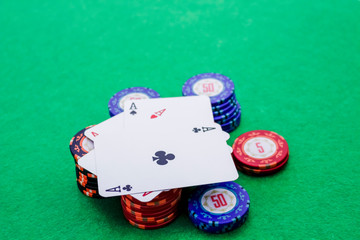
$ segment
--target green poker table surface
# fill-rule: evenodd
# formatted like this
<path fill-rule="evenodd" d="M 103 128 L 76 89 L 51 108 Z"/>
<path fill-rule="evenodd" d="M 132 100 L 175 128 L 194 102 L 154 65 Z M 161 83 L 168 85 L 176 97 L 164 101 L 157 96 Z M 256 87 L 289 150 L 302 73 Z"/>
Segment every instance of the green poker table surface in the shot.
<path fill-rule="evenodd" d="M 120 1 L 110 0 L 88 1 L 13 1 L 3 0 L 0 4 L 0 80 L 1 160 L 0 239 L 266 239 L 360 239 L 360 143 L 358 139 L 360 132 L 360 3 L 356 0 L 310 1 L 227 0 L 173 1 Z M 113 94 L 127 87 L 142 86 L 154 89 L 163 97 L 181 96 L 182 84 L 197 73 L 215 72 L 226 75 L 234 81 L 237 98 L 242 107 L 241 125 L 232 134 L 227 144 L 232 145 L 237 136 L 248 131 L 262 129 L 277 132 L 287 140 L 290 150 L 289 163 L 283 171 L 269 177 L 252 177 L 240 173 L 236 181 L 248 191 L 251 201 L 249 218 L 240 229 L 220 235 L 210 235 L 194 228 L 186 214 L 186 199 L 183 199 L 182 214 L 169 226 L 156 230 L 143 230 L 133 227 L 123 218 L 119 198 L 92 199 L 81 194 L 76 186 L 74 164 L 69 148 L 69 140 L 81 129 L 109 118 L 107 104 Z"/>

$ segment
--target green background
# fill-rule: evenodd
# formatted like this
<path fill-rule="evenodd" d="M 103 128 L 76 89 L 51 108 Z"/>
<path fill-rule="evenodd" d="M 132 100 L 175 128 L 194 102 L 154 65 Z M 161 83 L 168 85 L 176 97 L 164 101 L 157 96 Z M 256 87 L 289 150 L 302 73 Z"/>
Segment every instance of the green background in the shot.
<path fill-rule="evenodd" d="M 203 239 L 212 238 L 249 239 L 360 239 L 360 217 L 360 143 L 360 4 L 359 0 L 299 1 L 260 0 L 255 1 L 15 1 L 0 1 L 0 82 L 1 158 L 0 239 L 110 239 L 137 239 L 141 238 L 180 239 Z M 146 231 L 134 228 L 122 216 L 119 199 L 91 199 L 81 194 L 76 187 L 73 160 L 69 151 L 69 141 L 76 132 L 89 125 L 98 123 L 108 118 L 107 102 L 114 93 L 128 87 L 145 86 L 158 91 L 162 97 L 180 96 L 183 83 L 192 76 L 203 72 L 219 72 L 233 79 L 238 100 L 242 107 L 242 122 L 228 142 L 231 146 L 236 137 L 247 131 L 259 129 L 273 130 L 284 136 L 290 146 L 290 160 L 285 170 L 273 176 L 260 178 L 246 176 L 241 173 L 237 182 L 247 189 L 251 199 L 250 215 L 245 225 L 233 232 L 221 235 L 208 235 L 194 228 L 184 212 L 175 222 L 165 228 L 153 231 Z"/>

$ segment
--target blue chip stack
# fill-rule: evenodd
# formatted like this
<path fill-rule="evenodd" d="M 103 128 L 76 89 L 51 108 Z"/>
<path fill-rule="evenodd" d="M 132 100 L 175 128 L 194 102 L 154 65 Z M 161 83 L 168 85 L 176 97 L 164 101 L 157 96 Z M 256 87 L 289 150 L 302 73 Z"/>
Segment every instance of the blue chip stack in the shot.
<path fill-rule="evenodd" d="M 241 226 L 245 222 L 249 212 L 250 202 L 249 196 L 245 189 L 236 183 L 234 182 L 224 182 L 226 183 L 221 183 L 206 185 L 198 187 L 193 191 L 188 200 L 188 210 L 189 218 L 196 228 L 209 233 L 222 233 L 231 231 Z"/>
<path fill-rule="evenodd" d="M 183 96 L 205 95 L 210 97 L 214 119 L 215 122 L 221 125 L 223 130 L 229 133 L 233 131 L 240 125 L 241 117 L 241 108 L 236 98 L 234 89 L 234 85 L 233 81 L 229 78 L 223 75 L 216 73 L 204 73 L 195 76 L 186 81 L 182 88 L 182 92 Z"/>
<path fill-rule="evenodd" d="M 157 92 L 149 88 L 143 87 L 132 87 L 130 88 L 124 89 L 118 92 L 112 96 L 108 103 L 109 115 L 112 117 L 124 111 L 124 103 L 126 100 L 141 99 L 158 98 L 161 96 Z"/>

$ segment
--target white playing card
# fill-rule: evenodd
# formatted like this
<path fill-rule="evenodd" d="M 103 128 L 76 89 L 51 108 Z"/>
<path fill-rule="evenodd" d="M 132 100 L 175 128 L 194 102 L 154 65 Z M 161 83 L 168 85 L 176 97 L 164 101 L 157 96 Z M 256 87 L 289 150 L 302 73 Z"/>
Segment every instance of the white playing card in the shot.
<path fill-rule="evenodd" d="M 112 131 L 116 128 L 123 128 L 123 123 L 124 125 L 123 118 L 124 114 L 120 113 L 98 124 L 93 127 L 88 129 L 84 132 L 85 136 L 92 140 L 93 141 L 95 141 L 97 137 Z"/>
<path fill-rule="evenodd" d="M 167 190 L 164 190 L 160 191 L 150 191 L 142 193 L 139 193 L 131 194 L 131 196 L 142 202 L 148 202 L 152 200 L 156 197 L 161 193 L 164 191 L 169 191 Z"/>
<path fill-rule="evenodd" d="M 113 137 L 117 134 L 112 134 L 115 130 L 118 135 L 122 135 L 124 124 L 127 128 L 135 127 L 138 131 L 139 135 L 146 135 L 149 127 L 153 128 L 153 131 L 157 127 L 163 128 L 170 125 L 172 128 L 189 123 L 195 123 L 194 127 L 191 131 L 197 131 L 198 133 L 205 132 L 203 128 L 195 128 L 196 123 L 213 123 L 213 117 L 209 98 L 205 96 L 195 96 L 193 97 L 182 97 L 172 98 L 152 99 L 149 101 L 129 101 L 124 104 L 131 106 L 128 110 L 133 110 L 135 106 L 138 115 L 127 114 L 132 116 L 126 121 L 124 116 L 126 116 L 125 112 L 117 115 L 87 130 L 85 134 L 87 137 L 94 141 L 98 139 L 98 137 L 103 136 L 110 141 L 109 135 Z M 97 175 L 99 180 L 103 178 L 102 174 L 97 173 L 96 167 L 94 167 L 100 163 L 95 163 L 95 149 L 78 161 L 79 165 L 92 172 Z M 150 191 L 154 189 L 148 188 L 149 192 L 130 194 L 135 198 L 144 202 L 150 201 L 163 191 Z M 225 141 L 229 139 L 230 135 L 224 132 L 221 132 Z M 123 195 L 116 192 L 113 192 L 107 196 Z M 231 154 L 232 148 L 227 146 Z M 130 136 L 136 136 L 133 131 Z"/>
<path fill-rule="evenodd" d="M 202 126 L 191 124 L 162 128 L 148 128 L 145 135 L 143 127 L 139 132 L 137 129 L 123 129 L 120 133 L 115 131 L 105 136 L 101 136 L 95 141 L 96 166 L 98 175 L 99 195 L 106 197 L 138 193 L 142 192 L 185 187 L 221 182 L 237 180 L 238 174 L 229 151 L 229 147 L 226 143 L 228 135 L 222 131 L 220 125 L 214 123 L 210 124 L 207 123 Z"/>
<path fill-rule="evenodd" d="M 86 155 L 82 157 L 78 160 L 78 164 L 83 168 L 87 170 L 96 175 L 99 175 L 97 174 L 96 165 L 95 154 L 95 150 L 91 150 Z M 232 147 L 228 146 L 228 149 L 231 154 L 233 150 Z M 224 138 L 227 138 L 228 140 L 227 135 L 229 135 L 225 132 L 223 132 Z M 161 191 L 160 192 L 161 194 Z"/>
<path fill-rule="evenodd" d="M 96 169 L 95 155 L 95 151 L 94 150 L 90 150 L 86 155 L 79 159 L 78 164 L 85 169 L 96 175 L 98 175 Z M 138 200 L 142 202 L 148 202 L 152 200 L 157 196 L 164 191 L 168 191 L 168 188 L 167 190 L 157 191 L 150 191 L 142 193 L 131 194 L 131 196 Z"/>
<path fill-rule="evenodd" d="M 84 135 L 93 141 L 95 141 L 97 137 L 112 131 L 116 128 L 120 128 L 132 126 L 140 127 L 146 127 L 150 124 L 157 124 L 163 126 L 170 123 L 172 124 L 176 121 L 181 121 L 181 125 L 187 122 L 199 122 L 203 123 L 208 122 L 213 122 L 213 118 L 210 100 L 208 96 L 191 96 L 189 97 L 157 98 L 158 99 L 138 99 L 126 101 L 125 104 L 126 111 L 104 121 L 85 131 Z M 136 110 L 137 114 L 131 114 L 131 112 Z M 125 116 L 131 116 L 125 120 Z"/>
<path fill-rule="evenodd" d="M 197 122 L 206 123 L 210 123 L 214 122 L 210 99 L 208 96 L 191 96 L 187 97 L 180 97 L 164 98 L 146 99 L 126 101 L 124 105 L 125 108 L 124 113 L 124 127 L 133 127 L 137 128 L 140 126 L 145 128 L 150 127 L 164 127 L 167 125 L 171 125 L 175 128 L 174 123 L 183 124 Z"/>
<path fill-rule="evenodd" d="M 85 155 L 78 160 L 78 165 L 82 166 L 81 167 L 94 174 L 97 175 L 96 165 L 95 156 L 95 151 L 94 149 L 90 151 Z"/>
<path fill-rule="evenodd" d="M 192 115 L 192 120 L 197 118 L 197 120 L 206 121 L 204 120 L 212 121 L 212 114 L 210 101 L 208 97 L 192 97 L 188 98 L 164 98 L 159 101 L 151 101 L 149 102 L 145 101 L 144 104 L 140 104 L 140 109 L 148 109 L 147 112 L 151 112 L 163 106 L 167 111 L 164 118 L 161 119 L 161 124 L 164 124 L 165 121 L 173 120 L 182 115 L 179 114 L 184 114 L 187 112 Z M 105 135 L 116 129 L 119 130 L 123 127 L 123 114 L 119 114 L 85 131 L 85 136 L 96 142 L 96 138 L 100 136 Z M 79 160 L 79 165 L 92 172 L 98 175 L 95 169 L 95 156 L 93 152 L 84 157 L 80 162 Z M 146 193 L 133 194 L 132 196 L 141 201 L 145 202 L 150 201 L 155 197 L 163 191 L 153 191 L 150 193 L 146 192 Z M 136 118 L 142 123 L 149 119 L 140 118 Z M 176 111 L 179 115 L 168 115 Z M 130 119 L 134 124 L 136 123 L 134 119 Z M 197 109 L 200 109 L 200 111 L 193 112 Z M 182 112 L 179 110 L 186 110 L 186 112 Z M 191 108 L 193 111 L 191 114 Z M 139 116 L 141 117 L 141 113 Z M 145 111 L 142 112 L 146 113 Z"/>

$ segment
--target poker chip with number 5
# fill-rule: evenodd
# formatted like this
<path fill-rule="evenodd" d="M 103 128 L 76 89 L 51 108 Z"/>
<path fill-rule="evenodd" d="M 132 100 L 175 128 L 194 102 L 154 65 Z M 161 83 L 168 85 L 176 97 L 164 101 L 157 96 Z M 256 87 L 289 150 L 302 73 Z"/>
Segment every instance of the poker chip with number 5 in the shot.
<path fill-rule="evenodd" d="M 241 226 L 245 221 L 249 213 L 250 201 L 249 195 L 244 188 L 234 182 L 223 182 L 225 183 L 220 183 L 205 185 L 198 187 L 193 191 L 188 200 L 188 212 L 190 220 L 198 229 L 211 233 L 221 233 L 230 231 Z"/>
<path fill-rule="evenodd" d="M 261 175 L 266 175 L 274 173 L 281 169 L 287 162 L 289 157 L 289 148 L 285 139 L 277 133 L 265 130 L 257 130 L 253 131 L 247 132 L 238 137 L 233 144 L 233 159 L 238 168 L 242 170 L 243 172 Z"/>

